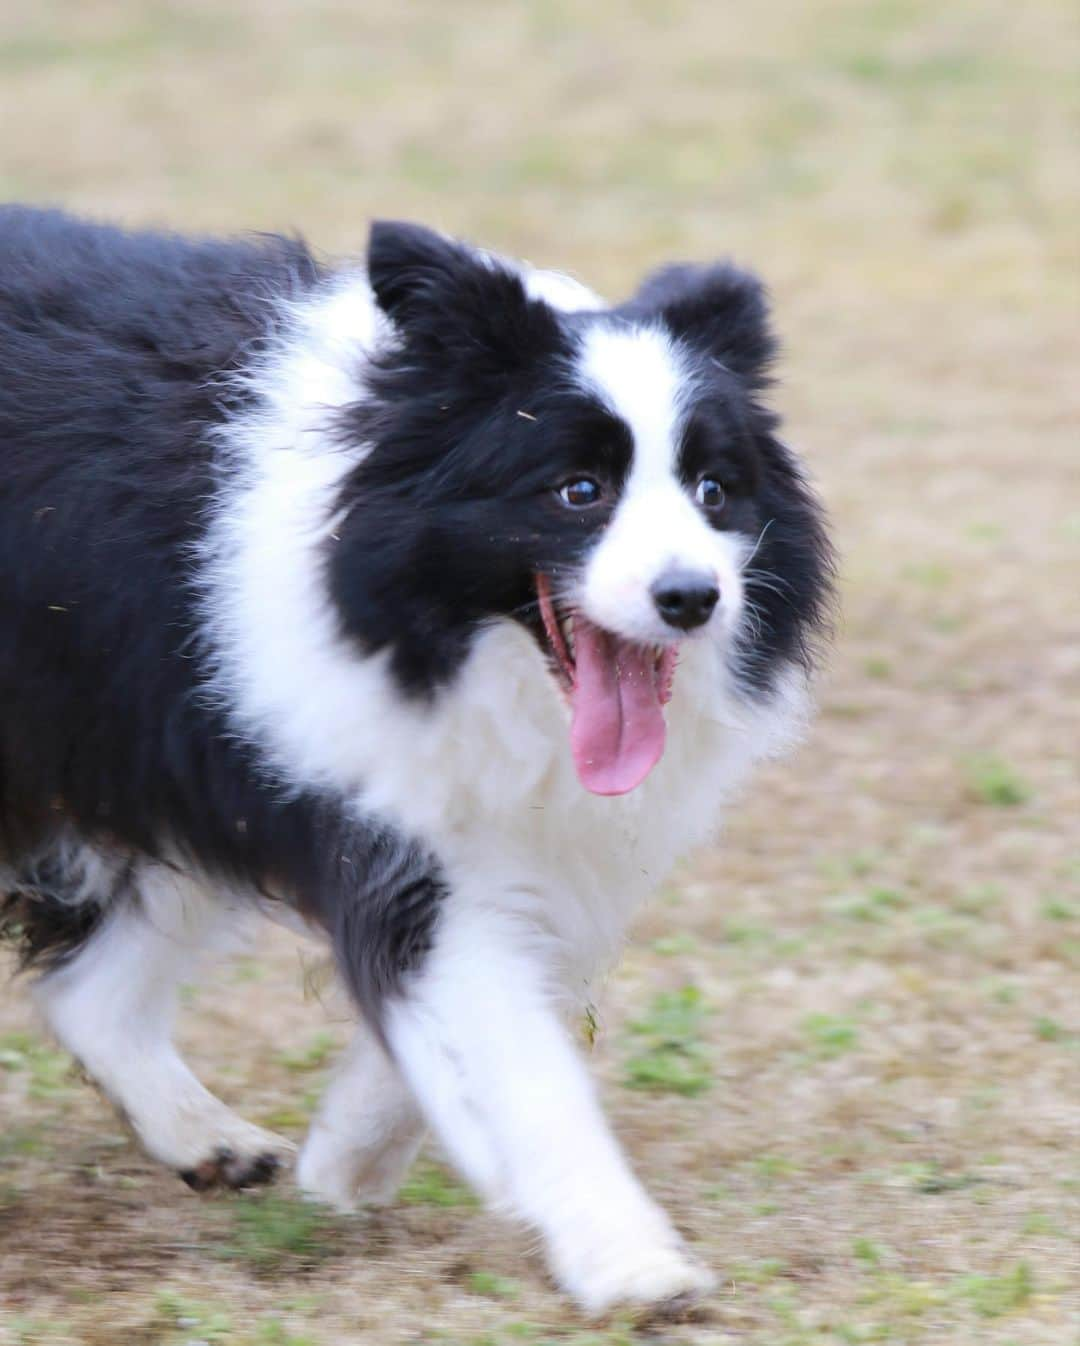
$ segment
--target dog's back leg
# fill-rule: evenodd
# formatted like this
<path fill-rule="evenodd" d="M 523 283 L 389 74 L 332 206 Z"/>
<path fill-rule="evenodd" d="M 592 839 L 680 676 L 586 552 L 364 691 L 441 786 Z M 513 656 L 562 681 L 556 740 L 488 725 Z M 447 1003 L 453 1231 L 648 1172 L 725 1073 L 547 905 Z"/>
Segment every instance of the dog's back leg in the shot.
<path fill-rule="evenodd" d="M 381 1205 L 392 1201 L 422 1141 L 426 1130 L 411 1092 L 371 1029 L 362 1023 L 327 1090 L 297 1163 L 297 1182 L 303 1191 L 347 1211 L 359 1205 Z"/>
<path fill-rule="evenodd" d="M 194 883 L 164 866 L 142 863 L 131 873 L 128 893 L 113 898 L 98 926 L 76 952 L 36 982 L 35 997 L 51 1029 L 128 1120 L 148 1154 L 177 1171 L 192 1188 L 241 1187 L 273 1180 L 289 1147 L 287 1142 L 241 1119 L 197 1080 L 172 1043 L 179 984 L 190 979 L 201 953 L 220 936 L 237 913 L 200 890 Z"/>

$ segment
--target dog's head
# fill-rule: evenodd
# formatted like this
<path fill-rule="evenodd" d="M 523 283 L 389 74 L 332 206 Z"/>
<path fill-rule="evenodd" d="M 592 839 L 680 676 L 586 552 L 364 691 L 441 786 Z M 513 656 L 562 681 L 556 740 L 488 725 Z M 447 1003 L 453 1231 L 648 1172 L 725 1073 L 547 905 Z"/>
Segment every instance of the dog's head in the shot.
<path fill-rule="evenodd" d="M 395 335 L 376 358 L 367 398 L 347 411 L 344 433 L 370 448 L 347 482 L 330 572 L 346 631 L 370 651 L 390 647 L 394 674 L 409 692 L 433 692 L 453 677 L 479 627 L 502 618 L 527 627 L 572 708 L 572 745 L 581 781 L 597 794 L 621 794 L 639 783 L 659 758 L 679 645 L 699 639 L 717 642 L 745 695 L 768 695 L 785 665 L 805 658 L 828 588 L 828 553 L 819 510 L 761 398 L 774 350 L 762 288 L 755 278 L 728 265 L 670 267 L 650 277 L 631 300 L 610 310 L 559 278 L 529 272 L 416 226 L 382 223 L 372 230 L 368 262 L 372 290 Z"/>

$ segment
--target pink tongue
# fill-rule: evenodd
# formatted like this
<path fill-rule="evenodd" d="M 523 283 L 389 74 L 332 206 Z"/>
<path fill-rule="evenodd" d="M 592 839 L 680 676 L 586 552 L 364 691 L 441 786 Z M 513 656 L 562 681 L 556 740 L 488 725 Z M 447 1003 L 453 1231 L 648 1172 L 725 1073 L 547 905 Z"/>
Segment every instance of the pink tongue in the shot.
<path fill-rule="evenodd" d="M 655 653 L 648 648 L 618 639 L 577 615 L 574 626 L 576 679 L 572 695 L 571 747 L 580 781 L 589 791 L 601 795 L 620 795 L 631 791 L 644 780 L 664 752 L 666 728 L 657 681 Z"/>

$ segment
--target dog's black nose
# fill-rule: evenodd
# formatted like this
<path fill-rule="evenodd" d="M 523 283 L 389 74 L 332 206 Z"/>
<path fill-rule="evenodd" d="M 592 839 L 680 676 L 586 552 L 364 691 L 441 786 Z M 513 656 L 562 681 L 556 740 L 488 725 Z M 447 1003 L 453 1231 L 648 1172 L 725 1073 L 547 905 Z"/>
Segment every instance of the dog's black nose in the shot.
<path fill-rule="evenodd" d="M 719 586 L 707 572 L 676 568 L 666 572 L 651 586 L 651 593 L 658 611 L 665 622 L 681 630 L 690 630 L 702 625 L 709 619 L 720 597 Z"/>

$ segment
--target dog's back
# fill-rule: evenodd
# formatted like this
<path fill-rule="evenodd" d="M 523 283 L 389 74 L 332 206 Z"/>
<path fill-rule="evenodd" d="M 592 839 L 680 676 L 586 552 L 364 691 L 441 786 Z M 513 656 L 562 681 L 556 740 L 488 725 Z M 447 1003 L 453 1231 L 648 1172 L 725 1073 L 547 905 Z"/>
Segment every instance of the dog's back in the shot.
<path fill-rule="evenodd" d="M 121 230 L 77 221 L 59 212 L 6 207 L 0 210 L 0 846 L 10 865 L 46 844 L 67 822 L 106 832 L 153 852 L 160 844 L 162 818 L 196 810 L 212 774 L 192 745 L 214 740 L 212 725 L 191 733 L 190 720 L 205 714 L 194 694 L 197 676 L 190 652 L 196 629 L 189 573 L 214 489 L 212 433 L 243 395 L 229 377 L 274 335 L 282 298 L 299 295 L 317 280 L 317 268 L 304 246 L 276 237 L 232 244 Z"/>

